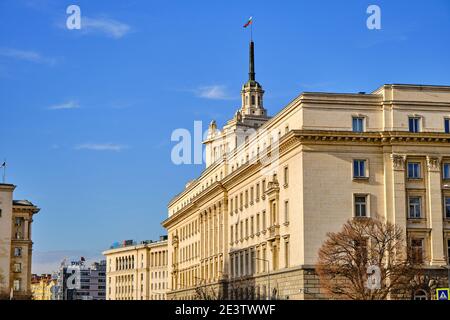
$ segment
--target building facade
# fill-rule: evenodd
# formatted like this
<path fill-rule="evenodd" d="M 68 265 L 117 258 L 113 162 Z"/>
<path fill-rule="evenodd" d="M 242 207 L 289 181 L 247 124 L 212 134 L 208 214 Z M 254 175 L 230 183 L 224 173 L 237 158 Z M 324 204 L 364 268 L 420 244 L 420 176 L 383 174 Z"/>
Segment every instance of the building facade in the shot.
<path fill-rule="evenodd" d="M 129 240 L 125 241 L 121 244 L 116 243 L 108 250 L 104 252 L 107 262 L 107 300 L 165 300 L 168 286 L 168 276 L 167 265 L 168 261 L 167 248 L 167 236 L 161 236 L 159 241 L 144 241 L 139 244 Z"/>
<path fill-rule="evenodd" d="M 327 93 L 303 92 L 273 117 L 269 117 L 263 103 L 263 89 L 255 80 L 254 63 L 254 46 L 251 42 L 249 79 L 241 89 L 242 106 L 220 131 L 214 121 L 210 124 L 207 138 L 204 142 L 206 151 L 206 168 L 197 179 L 188 183 L 183 191 L 171 200 L 168 206 L 168 217 L 162 224 L 168 230 L 169 284 L 168 299 L 195 299 L 206 293 L 224 299 L 317 299 L 326 297 L 314 272 L 318 251 L 329 232 L 338 232 L 346 221 L 354 217 L 377 217 L 396 224 L 404 230 L 407 245 L 414 248 L 425 268 L 447 282 L 450 248 L 450 86 L 384 85 L 369 94 Z"/>
<path fill-rule="evenodd" d="M 31 286 L 32 298 L 34 300 L 53 300 L 53 288 L 57 283 L 56 279 L 53 278 L 51 274 L 46 274 L 38 275 L 32 274 Z"/>
<path fill-rule="evenodd" d="M 79 260 L 70 262 L 70 265 L 65 261 L 62 262 L 60 268 L 53 278 L 56 278 L 56 284 L 52 290 L 53 296 L 55 300 L 106 300 L 106 261 L 104 260 L 87 265 L 83 257 Z"/>
<path fill-rule="evenodd" d="M 31 226 L 34 214 L 38 213 L 39 209 L 29 201 L 25 200 L 13 200 L 13 192 L 16 186 L 9 184 L 0 184 L 0 296 L 16 299 L 31 299 L 31 276 L 32 254 Z"/>

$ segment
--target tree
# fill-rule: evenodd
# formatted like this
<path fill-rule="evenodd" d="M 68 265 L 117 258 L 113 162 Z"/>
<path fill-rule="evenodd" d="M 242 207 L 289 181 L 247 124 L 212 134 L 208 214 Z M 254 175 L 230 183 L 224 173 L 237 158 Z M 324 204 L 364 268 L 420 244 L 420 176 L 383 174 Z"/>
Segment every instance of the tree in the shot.
<path fill-rule="evenodd" d="M 218 294 L 214 289 L 212 286 L 208 285 L 204 279 L 197 279 L 200 280 L 198 284 L 195 289 L 195 299 L 198 300 L 220 300 L 220 298 Z"/>
<path fill-rule="evenodd" d="M 316 269 L 322 286 L 333 298 L 361 300 L 378 300 L 385 299 L 392 295 L 400 295 L 410 291 L 411 282 L 420 270 L 414 262 L 412 256 L 407 248 L 406 243 L 402 230 L 397 226 L 371 218 L 356 218 L 346 222 L 343 226 L 341 231 L 336 233 L 328 233 L 325 241 L 319 251 Z"/>

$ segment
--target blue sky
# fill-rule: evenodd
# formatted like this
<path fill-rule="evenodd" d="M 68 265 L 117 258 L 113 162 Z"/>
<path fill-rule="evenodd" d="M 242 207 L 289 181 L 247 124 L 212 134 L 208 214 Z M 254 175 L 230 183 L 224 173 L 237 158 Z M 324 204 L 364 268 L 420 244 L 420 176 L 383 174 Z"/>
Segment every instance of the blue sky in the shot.
<path fill-rule="evenodd" d="M 16 184 L 15 198 L 26 198 L 37 204 L 42 210 L 34 219 L 33 234 L 36 272 L 50 271 L 61 257 L 82 255 L 95 258 L 114 241 L 126 239 L 154 239 L 165 232 L 159 224 L 167 215 L 167 202 L 203 169 L 201 165 L 173 165 L 170 158 L 172 130 L 179 128 L 193 129 L 193 120 L 202 120 L 206 125 L 213 118 L 222 124 L 231 117 L 239 105 L 239 91 L 247 76 L 249 32 L 241 27 L 250 15 L 254 17 L 254 37 L 256 52 L 256 77 L 266 90 L 265 105 L 273 115 L 302 91 L 369 92 L 386 83 L 450 84 L 450 1 L 445 1 L 150 1 L 0 0 L 0 159 L 8 159 L 8 182 Z M 82 30 L 65 29 L 67 7 L 71 4 L 80 5 L 82 17 Z M 381 7 L 381 30 L 370 30 L 366 28 L 367 8 L 372 3 Z"/>

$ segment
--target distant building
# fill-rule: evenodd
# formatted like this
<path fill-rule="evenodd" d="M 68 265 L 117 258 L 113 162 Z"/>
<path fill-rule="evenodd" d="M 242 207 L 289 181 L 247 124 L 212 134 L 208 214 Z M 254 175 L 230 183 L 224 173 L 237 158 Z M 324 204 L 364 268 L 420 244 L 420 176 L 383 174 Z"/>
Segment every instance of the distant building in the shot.
<path fill-rule="evenodd" d="M 77 261 L 72 261 L 69 265 L 64 261 L 62 262 L 59 270 L 56 274 L 56 285 L 54 289 L 54 300 L 105 300 L 106 292 L 106 261 L 104 260 L 96 262 L 89 266 L 86 265 L 84 258 Z"/>
<path fill-rule="evenodd" d="M 53 292 L 52 288 L 56 285 L 57 281 L 53 278 L 51 274 L 46 274 L 38 275 L 32 274 L 31 284 L 32 300 L 52 300 L 52 292 Z"/>
<path fill-rule="evenodd" d="M 161 236 L 159 241 L 143 241 L 139 244 L 130 240 L 125 241 L 120 244 L 118 243 L 113 244 L 109 250 L 103 252 L 107 260 L 107 300 L 165 300 L 168 286 L 167 255 L 167 236 Z"/>
<path fill-rule="evenodd" d="M 13 192 L 16 186 L 9 184 L 0 184 L 0 296 L 16 299 L 31 299 L 31 274 L 32 252 L 31 227 L 34 214 L 38 213 L 40 209 L 27 200 L 13 200 Z"/>

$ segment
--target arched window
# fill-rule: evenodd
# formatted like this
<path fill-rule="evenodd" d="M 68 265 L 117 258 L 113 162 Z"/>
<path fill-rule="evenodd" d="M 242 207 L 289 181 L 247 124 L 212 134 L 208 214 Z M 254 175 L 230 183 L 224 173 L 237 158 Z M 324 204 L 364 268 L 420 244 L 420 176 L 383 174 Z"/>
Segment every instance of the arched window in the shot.
<path fill-rule="evenodd" d="M 422 289 L 421 289 L 414 291 L 414 300 L 428 300 L 428 297 L 426 291 Z"/>

